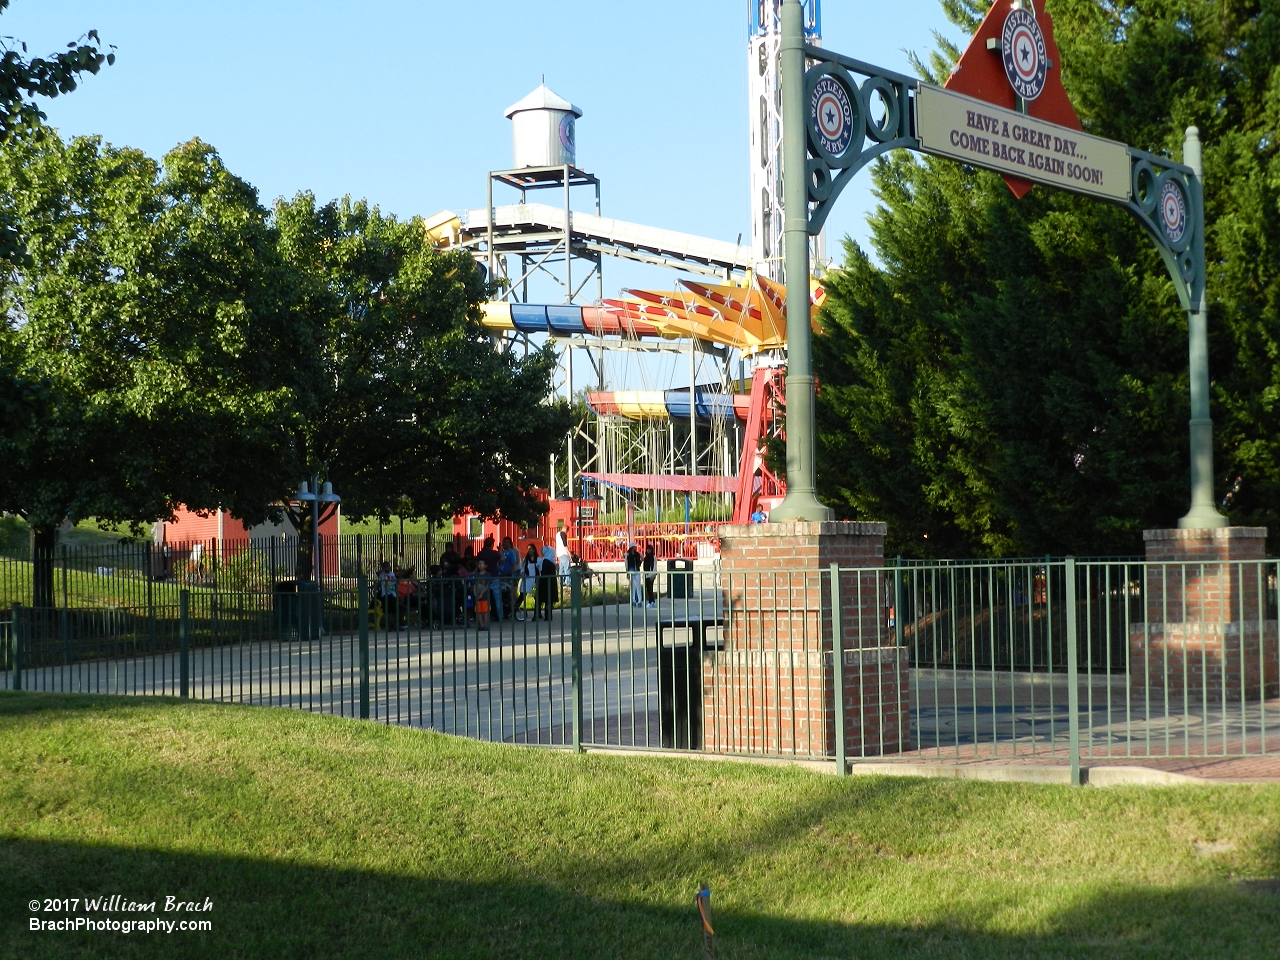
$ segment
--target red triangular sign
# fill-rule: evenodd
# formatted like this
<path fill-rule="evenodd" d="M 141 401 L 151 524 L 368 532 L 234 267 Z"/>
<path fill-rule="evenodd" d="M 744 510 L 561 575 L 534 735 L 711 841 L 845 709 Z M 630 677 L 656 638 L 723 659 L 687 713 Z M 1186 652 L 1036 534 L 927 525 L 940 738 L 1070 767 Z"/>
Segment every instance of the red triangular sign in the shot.
<path fill-rule="evenodd" d="M 1043 35 L 1049 61 L 1042 92 L 1034 99 L 1027 101 L 1027 113 L 1032 117 L 1081 131 L 1082 126 L 1061 82 L 1061 58 L 1054 39 L 1052 21 L 1047 11 L 1034 11 L 1034 0 L 998 0 L 992 6 L 945 84 L 944 88 L 1012 110 L 1016 108 L 1016 93 L 1007 75 L 1000 45 L 1006 20 L 1014 7 L 1023 7 L 1033 13 Z M 1004 174 L 1004 180 L 1017 198 L 1024 197 L 1034 183 Z"/>

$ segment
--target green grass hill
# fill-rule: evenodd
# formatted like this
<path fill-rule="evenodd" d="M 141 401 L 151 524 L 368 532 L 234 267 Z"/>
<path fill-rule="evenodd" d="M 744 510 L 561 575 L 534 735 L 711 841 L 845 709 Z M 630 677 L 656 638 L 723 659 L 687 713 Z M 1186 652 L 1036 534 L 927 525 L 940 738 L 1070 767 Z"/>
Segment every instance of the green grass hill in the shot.
<path fill-rule="evenodd" d="M 1274 954 L 1280 931 L 1280 786 L 1097 789 L 886 778 L 836 778 L 792 768 L 703 761 L 571 754 L 475 743 L 417 731 L 278 710 L 136 699 L 0 693 L 0 957 L 25 958 L 701 958 L 692 898 L 700 881 L 709 884 L 721 958 L 1255 958 Z M 137 900 L 213 901 L 208 933 L 30 932 L 29 901 L 116 895 Z"/>

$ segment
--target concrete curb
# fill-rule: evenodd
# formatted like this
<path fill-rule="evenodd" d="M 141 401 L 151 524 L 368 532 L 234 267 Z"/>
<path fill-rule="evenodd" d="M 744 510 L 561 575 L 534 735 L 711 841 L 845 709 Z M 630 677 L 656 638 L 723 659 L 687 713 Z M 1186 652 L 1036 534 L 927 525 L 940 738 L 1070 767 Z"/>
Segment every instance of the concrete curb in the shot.
<path fill-rule="evenodd" d="M 1228 785 L 1205 778 L 1138 766 L 1104 766 L 1088 768 L 1088 784 L 1097 787 L 1126 786 L 1177 786 L 1200 785 Z"/>
<path fill-rule="evenodd" d="M 938 779 L 953 779 L 1064 785 L 1070 785 L 1070 772 L 1068 767 L 1019 765 L 924 764 L 902 762 L 880 763 L 855 762 L 850 764 L 850 774 L 856 776 L 890 776 Z"/>
<path fill-rule="evenodd" d="M 887 776 L 1069 786 L 1071 770 L 1065 766 L 1047 766 L 1012 764 L 938 764 L 899 762 L 857 762 L 849 762 L 849 775 L 854 776 Z M 1167 787 L 1172 786 L 1228 786 L 1233 784 L 1177 773 L 1138 766 L 1097 766 L 1080 768 L 1084 785 L 1100 788 L 1127 786 Z M 801 768 L 813 772 L 836 775 L 836 765 L 831 761 L 713 754 L 694 752 L 598 747 L 587 746 L 583 752 L 604 756 L 679 759 L 752 764 L 764 766 Z"/>
<path fill-rule="evenodd" d="M 1070 785 L 1070 769 L 1066 766 L 930 764 L 893 763 L 853 763 L 850 770 L 851 775 L 909 776 L 914 777 L 1062 785 Z M 1100 788 L 1120 786 L 1164 786 L 1213 785 L 1214 781 L 1171 772 L 1136 766 L 1081 767 L 1081 780 L 1086 785 Z"/>

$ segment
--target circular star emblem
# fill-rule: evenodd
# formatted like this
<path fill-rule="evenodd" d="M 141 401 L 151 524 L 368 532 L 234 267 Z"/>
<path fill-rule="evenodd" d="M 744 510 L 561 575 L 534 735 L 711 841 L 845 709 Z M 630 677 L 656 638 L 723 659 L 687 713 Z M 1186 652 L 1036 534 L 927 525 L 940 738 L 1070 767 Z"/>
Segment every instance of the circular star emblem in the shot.
<path fill-rule="evenodd" d="M 1187 204 L 1182 188 L 1174 179 L 1167 180 L 1161 190 L 1159 201 L 1161 224 L 1168 239 L 1175 244 L 1180 243 L 1185 235 L 1188 227 Z"/>
<path fill-rule="evenodd" d="M 831 76 L 822 76 L 814 86 L 811 104 L 811 119 L 822 148 L 834 157 L 841 157 L 851 144 L 854 128 L 854 113 L 848 92 L 840 82 Z"/>
<path fill-rule="evenodd" d="M 1044 36 L 1032 12 L 1021 8 L 1015 8 L 1010 11 L 1004 23 L 1002 35 L 1002 52 L 1004 68 L 1009 82 L 1019 97 L 1028 101 L 1036 99 L 1043 92 L 1047 75 L 1048 59 Z"/>
<path fill-rule="evenodd" d="M 572 156 L 575 151 L 575 119 L 572 113 L 567 113 L 562 117 L 559 127 L 559 137 L 563 147 Z"/>

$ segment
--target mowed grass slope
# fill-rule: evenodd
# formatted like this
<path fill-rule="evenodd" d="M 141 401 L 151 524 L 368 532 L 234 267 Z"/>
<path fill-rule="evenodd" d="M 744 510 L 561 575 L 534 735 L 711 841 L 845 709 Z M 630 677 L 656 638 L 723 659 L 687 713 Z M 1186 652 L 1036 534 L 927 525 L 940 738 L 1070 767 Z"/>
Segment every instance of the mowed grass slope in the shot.
<path fill-rule="evenodd" d="M 284 711 L 151 700 L 2 693 L 0 700 L 0 957 L 377 957 L 662 958 L 702 956 L 691 899 L 699 881 L 711 885 L 720 957 L 1251 957 L 1274 956 L 1280 942 L 1280 897 L 1264 881 L 1280 875 L 1280 787 L 1103 790 L 880 778 L 839 779 L 794 769 L 725 763 L 573 755 L 467 742 L 426 733 Z M 28 900 L 113 894 L 142 899 L 214 899 L 212 934 L 29 933 Z"/>

